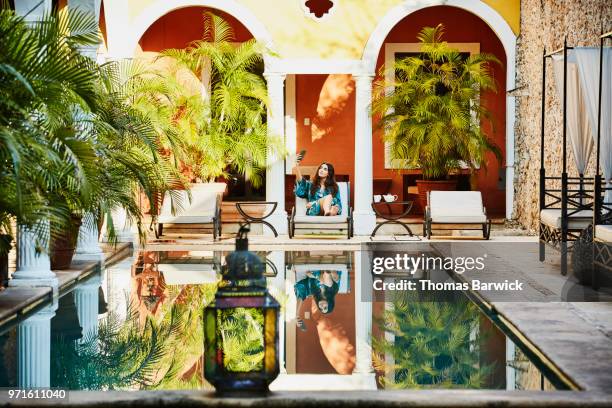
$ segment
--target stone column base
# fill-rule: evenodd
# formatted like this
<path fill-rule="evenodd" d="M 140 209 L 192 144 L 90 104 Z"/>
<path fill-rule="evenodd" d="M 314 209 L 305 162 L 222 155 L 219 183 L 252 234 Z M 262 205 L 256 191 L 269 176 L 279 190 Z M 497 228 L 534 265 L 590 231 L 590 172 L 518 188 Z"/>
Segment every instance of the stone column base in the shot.
<path fill-rule="evenodd" d="M 103 252 L 97 252 L 93 253 L 76 253 L 73 259 L 83 261 L 97 261 L 104 265 L 105 257 L 105 256 Z"/>
<path fill-rule="evenodd" d="M 273 214 L 264 220 L 273 225 L 277 232 L 279 236 L 288 234 L 288 222 L 286 213 L 280 212 Z M 263 235 L 266 236 L 273 237 L 274 235 L 272 231 L 267 226 L 263 225 Z"/>
<path fill-rule="evenodd" d="M 354 227 L 354 235 L 365 235 L 369 236 L 372 232 L 376 225 L 376 216 L 372 213 L 353 213 Z"/>
<path fill-rule="evenodd" d="M 20 276 L 19 272 L 15 272 L 12 276 L 8 283 L 8 287 L 51 287 L 53 291 L 54 296 L 58 293 L 58 289 L 59 283 L 57 278 L 54 273 L 52 273 L 43 277 L 36 277 Z"/>

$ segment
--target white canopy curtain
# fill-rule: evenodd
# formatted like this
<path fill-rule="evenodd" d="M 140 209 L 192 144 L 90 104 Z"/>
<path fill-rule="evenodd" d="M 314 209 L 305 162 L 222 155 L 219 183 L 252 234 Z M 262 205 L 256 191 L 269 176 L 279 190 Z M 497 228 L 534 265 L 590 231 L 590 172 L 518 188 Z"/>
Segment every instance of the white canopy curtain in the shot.
<path fill-rule="evenodd" d="M 612 48 L 606 46 L 603 50 L 601 118 L 600 163 L 607 187 L 612 187 Z M 596 143 L 597 139 L 599 92 L 599 48 L 592 48 L 574 48 L 579 73 L 581 86 L 583 91 L 586 108 L 594 142 Z M 612 191 L 606 191 L 605 202 L 612 203 Z"/>
<path fill-rule="evenodd" d="M 584 174 L 593 146 L 593 141 L 591 129 L 585 104 L 585 93 L 580 84 L 575 48 L 567 50 L 568 55 L 567 68 L 567 135 L 569 139 L 577 169 L 580 174 Z M 564 63 L 563 55 L 553 55 L 553 66 L 555 82 L 558 94 L 561 101 L 563 101 Z M 596 75 L 595 78 L 595 87 L 597 87 Z"/>

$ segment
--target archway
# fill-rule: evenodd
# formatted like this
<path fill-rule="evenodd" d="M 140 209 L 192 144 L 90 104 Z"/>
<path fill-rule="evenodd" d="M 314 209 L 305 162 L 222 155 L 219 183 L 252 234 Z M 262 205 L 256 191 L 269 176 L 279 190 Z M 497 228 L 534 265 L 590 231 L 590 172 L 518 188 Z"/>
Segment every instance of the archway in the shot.
<path fill-rule="evenodd" d="M 416 42 L 415 34 L 423 25 L 434 25 L 442 21 L 448 26 L 446 40 L 450 42 L 472 43 L 481 43 L 480 37 L 492 37 L 498 42 L 497 56 L 504 62 L 504 78 L 498 78 L 498 101 L 494 102 L 499 111 L 499 103 L 505 104 L 505 112 L 498 121 L 497 140 L 505 151 L 501 175 L 496 174 L 498 187 L 505 189 L 505 202 L 501 209 L 506 218 L 512 218 L 514 187 L 513 183 L 514 173 L 514 134 L 515 104 L 514 97 L 505 93 L 515 88 L 516 36 L 506 21 L 493 9 L 481 1 L 475 0 L 450 0 L 443 2 L 432 0 L 417 2 L 407 1 L 389 11 L 380 21 L 368 40 L 361 60 L 364 71 L 374 76 L 384 57 L 386 43 L 397 42 Z M 455 26 L 463 26 L 465 31 L 473 31 L 475 27 L 469 25 L 473 23 L 479 25 L 480 32 L 474 32 L 472 36 L 458 34 Z M 406 39 L 398 40 L 397 29 L 403 25 Z M 374 151 L 375 168 L 384 167 L 384 163 L 377 163 L 376 145 Z M 492 174 L 488 181 L 493 192 L 495 182 Z M 493 194 L 491 201 L 502 200 L 498 195 Z M 412 15 L 413 25 L 422 24 L 415 27 L 406 22 L 410 20 Z M 453 18 L 448 18 L 450 14 L 462 14 Z M 488 36 L 484 31 L 488 31 L 492 35 Z M 491 51 L 485 47 L 481 51 Z M 382 177 L 375 172 L 374 177 Z"/>
<path fill-rule="evenodd" d="M 141 38 L 151 25 L 167 14 L 177 10 L 189 7 L 201 7 L 214 9 L 231 16 L 242 24 L 252 35 L 255 39 L 263 44 L 270 49 L 274 49 L 272 38 L 261 22 L 245 7 L 233 0 L 177 0 L 170 2 L 163 0 L 157 0 L 136 17 L 130 25 L 130 36 L 127 40 L 126 48 L 129 50 L 135 50 Z"/>

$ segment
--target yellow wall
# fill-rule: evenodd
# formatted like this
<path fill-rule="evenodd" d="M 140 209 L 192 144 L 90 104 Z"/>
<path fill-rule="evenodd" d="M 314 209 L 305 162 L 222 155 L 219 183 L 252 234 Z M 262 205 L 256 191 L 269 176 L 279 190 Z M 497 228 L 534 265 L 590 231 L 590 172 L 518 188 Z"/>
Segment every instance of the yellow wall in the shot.
<path fill-rule="evenodd" d="M 322 20 L 316 21 L 306 16 L 299 4 L 300 0 L 235 0 L 248 9 L 266 28 L 272 37 L 276 50 L 281 58 L 361 59 L 367 40 L 379 22 L 391 8 L 401 3 L 403 0 L 337 0 L 333 13 Z M 481 0 L 497 11 L 508 23 L 514 33 L 518 35 L 520 19 L 520 0 Z M 127 0 L 129 5 L 129 18 L 132 23 L 144 9 L 157 0 Z"/>

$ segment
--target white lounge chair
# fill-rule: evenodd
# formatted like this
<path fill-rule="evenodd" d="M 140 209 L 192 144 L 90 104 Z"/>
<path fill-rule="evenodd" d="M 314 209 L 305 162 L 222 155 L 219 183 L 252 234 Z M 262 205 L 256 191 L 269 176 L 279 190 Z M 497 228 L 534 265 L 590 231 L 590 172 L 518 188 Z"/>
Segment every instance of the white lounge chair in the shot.
<path fill-rule="evenodd" d="M 353 226 L 352 209 L 349 205 L 350 192 L 348 182 L 337 182 L 341 199 L 342 211 L 341 215 L 331 216 L 312 216 L 306 215 L 306 209 L 307 199 L 296 197 L 295 205 L 288 219 L 288 234 L 290 238 L 294 237 L 296 229 L 319 230 L 346 230 L 349 240 L 353 235 Z"/>
<path fill-rule="evenodd" d="M 430 191 L 427 196 L 427 204 L 423 226 L 423 233 L 428 239 L 431 238 L 432 230 L 482 230 L 484 239 L 490 239 L 491 220 L 487 218 L 485 207 L 483 205 L 481 193 L 478 191 Z M 452 224 L 457 225 L 478 225 L 478 228 L 469 228 L 447 227 Z M 446 225 L 447 228 L 439 227 L 434 229 L 434 225 Z"/>
<path fill-rule="evenodd" d="M 163 232 L 163 225 L 168 223 L 175 224 L 212 224 L 213 236 L 214 241 L 221 236 L 222 229 L 221 220 L 221 207 L 222 195 L 226 188 L 226 183 L 198 183 L 192 185 L 190 190 L 191 198 L 190 201 L 186 191 L 174 191 L 174 193 L 182 196 L 182 209 L 178 209 L 173 215 L 170 194 L 170 192 L 166 192 L 160 214 L 157 220 L 157 237 L 162 236 Z"/>

